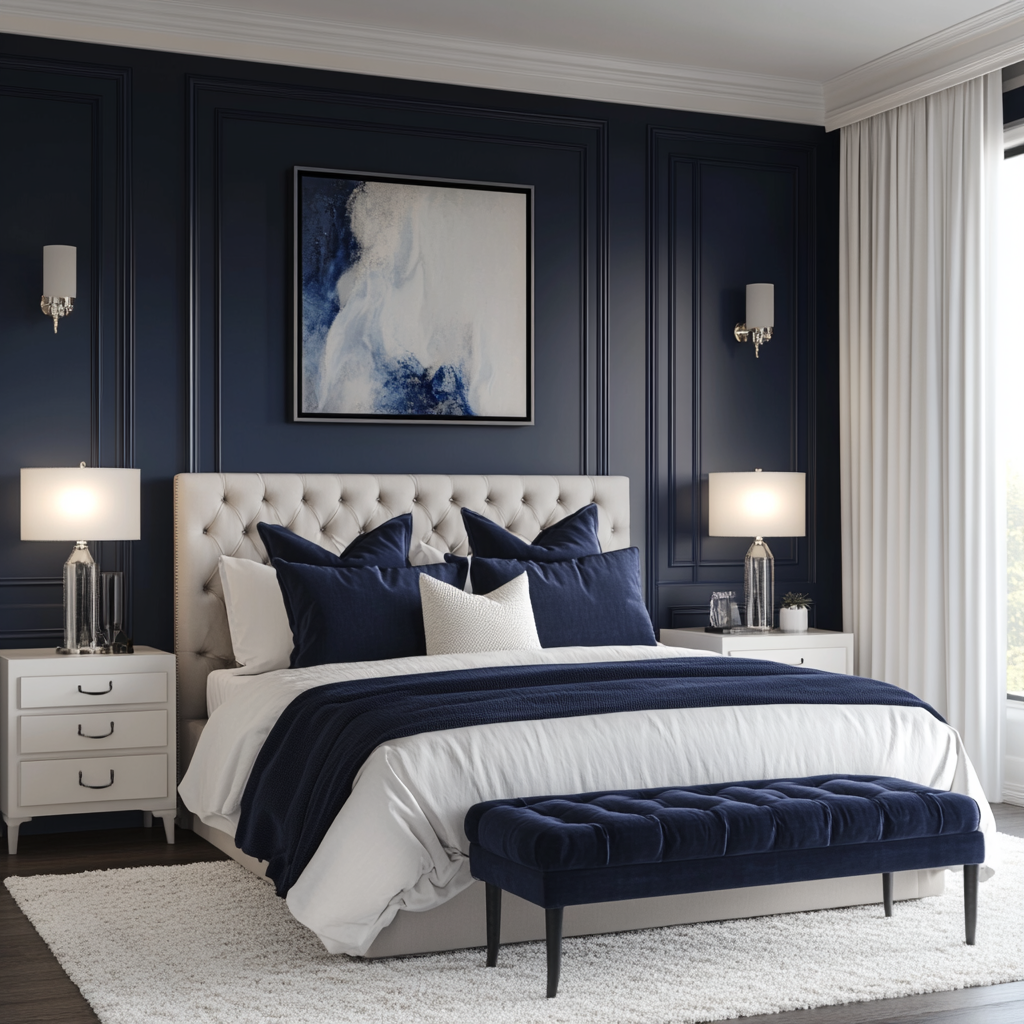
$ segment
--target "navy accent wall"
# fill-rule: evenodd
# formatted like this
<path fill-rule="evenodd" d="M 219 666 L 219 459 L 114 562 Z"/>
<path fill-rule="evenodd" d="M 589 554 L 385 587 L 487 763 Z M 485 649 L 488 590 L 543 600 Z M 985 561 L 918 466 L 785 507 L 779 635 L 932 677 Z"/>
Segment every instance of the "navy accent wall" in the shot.
<path fill-rule="evenodd" d="M 813 127 L 426 84 L 0 35 L 0 224 L 0 326 L 4 371 L 0 376 L 0 640 L 3 646 L 51 646 L 60 635 L 60 569 L 70 545 L 19 542 L 17 473 L 23 465 L 138 465 L 143 474 L 143 539 L 131 545 L 103 545 L 104 568 L 125 567 L 131 579 L 131 630 L 137 642 L 172 647 L 172 476 L 186 470 L 623 473 L 632 478 L 633 538 L 643 551 L 648 601 L 657 626 L 704 623 L 711 590 L 741 587 L 745 542 L 706 537 L 706 473 L 730 469 L 806 470 L 809 478 L 809 537 L 775 542 L 779 594 L 790 588 L 812 593 L 816 625 L 840 629 L 837 320 L 838 136 Z M 536 426 L 522 427 L 290 423 L 287 413 L 291 302 L 290 171 L 296 165 L 531 184 L 536 188 Z M 79 297 L 56 337 L 39 308 L 42 245 L 75 244 L 79 253 Z M 759 358 L 732 339 L 748 281 L 776 283 L 776 333 Z"/>

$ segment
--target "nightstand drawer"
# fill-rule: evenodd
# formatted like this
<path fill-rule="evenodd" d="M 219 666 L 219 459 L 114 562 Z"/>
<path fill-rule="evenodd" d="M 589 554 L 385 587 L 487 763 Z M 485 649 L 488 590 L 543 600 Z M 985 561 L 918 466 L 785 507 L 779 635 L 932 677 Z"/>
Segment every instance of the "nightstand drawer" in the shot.
<path fill-rule="evenodd" d="M 846 647 L 814 648 L 792 648 L 738 650 L 730 652 L 730 656 L 781 662 L 785 664 L 844 674 L 848 672 Z"/>
<path fill-rule="evenodd" d="M 166 753 L 134 756 L 70 759 L 20 762 L 20 803 L 27 807 L 54 804 L 80 803 L 132 799 L 166 798 L 168 787 Z"/>
<path fill-rule="evenodd" d="M 167 674 L 163 672 L 144 673 L 120 673 L 58 676 L 22 676 L 20 680 L 20 707 L 27 708 L 109 704 L 155 703 L 167 701 Z"/>
<path fill-rule="evenodd" d="M 20 750 L 22 754 L 49 752 L 136 748 L 145 747 L 166 747 L 168 740 L 167 711 L 146 711 L 94 713 L 71 715 L 26 715 L 20 717 Z"/>

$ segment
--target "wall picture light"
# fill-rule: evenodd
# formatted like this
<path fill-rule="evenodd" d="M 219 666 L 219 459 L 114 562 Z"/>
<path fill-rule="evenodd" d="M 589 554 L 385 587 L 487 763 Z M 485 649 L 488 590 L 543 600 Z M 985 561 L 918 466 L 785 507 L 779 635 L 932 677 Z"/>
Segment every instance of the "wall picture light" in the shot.
<path fill-rule="evenodd" d="M 60 318 L 71 313 L 73 309 L 73 301 L 77 293 L 77 251 L 75 246 L 59 245 L 48 245 L 43 247 L 43 293 L 40 304 L 42 311 L 53 319 L 54 333 L 57 333 Z"/>
<path fill-rule="evenodd" d="M 737 324 L 734 330 L 734 336 L 738 342 L 754 341 L 755 357 L 759 357 L 759 347 L 771 339 L 774 325 L 774 285 L 769 283 L 746 284 L 746 318 L 744 323 Z"/>

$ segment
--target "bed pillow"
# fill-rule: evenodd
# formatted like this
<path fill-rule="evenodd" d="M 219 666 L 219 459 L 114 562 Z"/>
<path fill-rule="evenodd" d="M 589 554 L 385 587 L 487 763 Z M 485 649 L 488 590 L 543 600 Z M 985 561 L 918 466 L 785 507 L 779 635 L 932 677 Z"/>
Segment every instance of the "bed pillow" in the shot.
<path fill-rule="evenodd" d="M 288 614 L 294 646 L 291 654 L 290 667 L 307 667 L 323 664 L 407 657 L 426 654 L 426 648 L 418 576 L 426 574 L 459 588 L 465 585 L 465 573 L 459 566 L 445 563 L 416 567 L 365 567 L 343 568 L 298 564 L 275 559 L 273 563 Z"/>
<path fill-rule="evenodd" d="M 549 563 L 473 557 L 471 570 L 474 594 L 488 594 L 524 571 L 528 574 L 531 600 L 541 647 L 624 645 L 656 646 L 656 638 L 641 592 L 639 552 L 636 547 Z"/>
<path fill-rule="evenodd" d="M 598 510 L 596 504 L 591 503 L 540 532 L 531 542 L 527 542 L 483 516 L 469 509 L 463 508 L 462 515 L 472 553 L 476 557 L 525 560 L 540 562 L 553 562 L 602 553 L 598 536 Z"/>
<path fill-rule="evenodd" d="M 219 567 L 232 646 L 236 662 L 247 670 L 246 675 L 288 668 L 293 644 L 292 633 L 274 567 L 250 559 L 221 556 Z"/>
<path fill-rule="evenodd" d="M 261 522 L 257 524 L 257 529 L 271 560 L 280 559 L 288 562 L 341 568 L 346 567 L 373 566 L 402 568 L 409 565 L 408 555 L 412 533 L 412 514 L 408 513 L 392 518 L 374 529 L 360 535 L 338 556 L 313 542 L 301 537 L 285 527 Z"/>
<path fill-rule="evenodd" d="M 537 649 L 541 648 L 530 599 L 528 575 L 524 572 L 486 595 L 471 594 L 425 574 L 420 576 L 419 583 L 427 654 L 456 654 L 495 651 Z"/>

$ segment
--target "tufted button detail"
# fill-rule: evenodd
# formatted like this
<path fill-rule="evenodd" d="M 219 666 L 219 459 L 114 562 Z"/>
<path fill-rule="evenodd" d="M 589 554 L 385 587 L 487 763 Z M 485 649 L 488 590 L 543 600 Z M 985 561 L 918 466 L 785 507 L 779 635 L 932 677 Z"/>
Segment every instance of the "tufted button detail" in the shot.
<path fill-rule="evenodd" d="M 202 531 L 203 535 L 208 535 L 209 531 L 208 528 L 204 527 Z"/>

